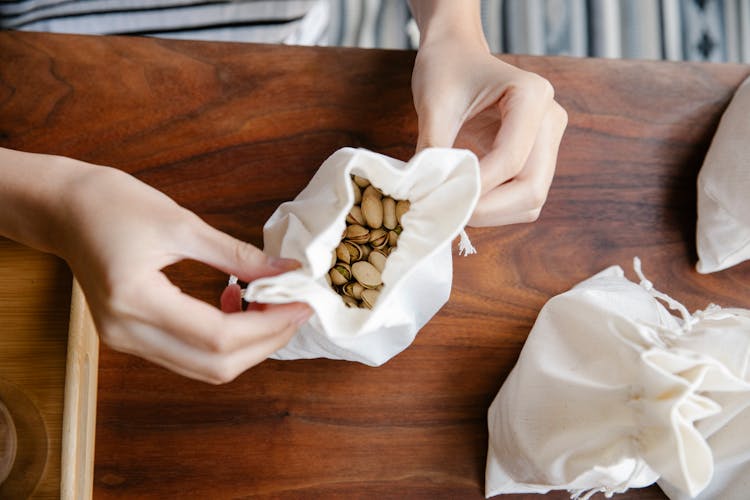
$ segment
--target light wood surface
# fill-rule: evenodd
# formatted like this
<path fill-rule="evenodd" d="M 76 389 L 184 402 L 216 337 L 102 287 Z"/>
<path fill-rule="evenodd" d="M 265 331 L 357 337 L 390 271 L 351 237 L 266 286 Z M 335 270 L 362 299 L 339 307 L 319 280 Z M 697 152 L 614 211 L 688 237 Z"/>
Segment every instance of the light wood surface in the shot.
<path fill-rule="evenodd" d="M 41 434 L 46 440 L 46 457 L 39 455 L 33 445 L 31 461 L 26 468 L 31 482 L 38 483 L 33 498 L 60 499 L 62 417 L 66 359 L 67 321 L 69 313 L 71 278 L 65 263 L 51 255 L 40 253 L 4 239 L 0 238 L 0 383 L 7 383 L 21 391 L 38 411 L 45 427 Z M 9 493 L 4 486 L 0 486 L 0 498 Z M 27 419 L 31 417 L 25 412 L 13 418 Z M 41 475 L 37 473 L 37 459 L 41 459 Z"/>
<path fill-rule="evenodd" d="M 97 332 L 82 290 L 77 281 L 73 280 L 65 385 L 65 396 L 62 435 L 62 447 L 61 496 L 62 500 L 75 500 L 91 498 L 93 486 L 93 477 L 98 361 L 99 342 Z"/>
<path fill-rule="evenodd" d="M 649 279 L 693 310 L 709 303 L 750 308 L 750 264 L 712 276 L 695 273 L 695 180 L 719 118 L 736 87 L 750 72 L 747 66 L 592 60 L 522 56 L 503 59 L 549 78 L 571 119 L 561 149 L 557 174 L 540 220 L 533 224 L 468 231 L 479 254 L 454 260 L 454 288 L 449 304 L 422 330 L 410 348 L 380 368 L 323 360 L 261 363 L 228 385 L 215 387 L 185 379 L 139 359 L 101 347 L 94 480 L 94 498 L 483 498 L 487 408 L 515 361 L 540 308 L 550 298 L 611 264 L 621 264 L 632 279 L 631 257 L 640 256 Z M 294 198 L 326 157 L 342 146 L 361 146 L 405 160 L 412 155 L 417 134 L 409 84 L 414 52 L 206 43 L 111 37 L 86 37 L 0 32 L 0 145 L 23 150 L 62 154 L 123 169 L 163 191 L 219 229 L 260 246 L 263 223 L 281 202 Z M 214 305 L 227 277 L 196 263 L 181 263 L 166 270 L 178 287 Z M 36 282 L 55 311 L 67 311 L 68 275 L 62 296 L 44 293 L 57 267 L 46 265 Z M 623 499 L 665 498 L 656 486 L 618 496 Z M 51 318 L 51 330 L 65 333 L 67 314 Z M 4 308 L 3 325 L 17 312 Z"/>

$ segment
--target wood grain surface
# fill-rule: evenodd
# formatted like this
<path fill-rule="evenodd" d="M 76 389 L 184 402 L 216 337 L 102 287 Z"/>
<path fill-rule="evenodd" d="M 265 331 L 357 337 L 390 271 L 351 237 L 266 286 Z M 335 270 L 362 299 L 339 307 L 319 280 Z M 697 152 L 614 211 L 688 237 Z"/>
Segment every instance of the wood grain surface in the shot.
<path fill-rule="evenodd" d="M 486 449 L 486 410 L 514 363 L 540 308 L 550 298 L 611 264 L 622 264 L 630 278 L 632 256 L 642 257 L 646 275 L 660 288 L 693 309 L 712 303 L 750 308 L 750 264 L 705 277 L 695 273 L 695 180 L 719 118 L 736 87 L 750 72 L 747 66 L 509 56 L 502 59 L 549 78 L 571 119 L 560 152 L 558 171 L 540 220 L 533 224 L 468 231 L 479 254 L 454 260 L 454 288 L 450 301 L 420 333 L 412 346 L 380 368 L 327 360 L 267 361 L 219 388 L 190 381 L 141 360 L 101 347 L 94 485 L 94 498 L 482 498 Z M 280 203 L 293 198 L 306 184 L 322 161 L 341 146 L 361 146 L 405 160 L 412 156 L 417 126 L 408 85 L 414 52 L 185 42 L 149 39 L 28 34 L 0 32 L 0 145 L 28 151 L 62 154 L 123 169 L 162 190 L 218 228 L 260 246 L 263 223 Z M 168 273 L 183 290 L 214 304 L 226 280 L 221 273 L 188 261 L 169 268 Z M 628 492 L 618 498 L 656 499 L 664 496 L 656 486 Z"/>
<path fill-rule="evenodd" d="M 35 425 L 43 421 L 41 432 L 25 429 L 23 438 L 19 437 L 19 449 L 14 467 L 22 467 L 11 472 L 12 480 L 0 486 L 0 498 L 14 499 L 18 494 L 24 496 L 35 490 L 34 499 L 60 499 L 62 416 L 66 361 L 67 325 L 70 302 L 71 276 L 64 262 L 51 255 L 40 253 L 4 239 L 0 238 L 0 399 L 4 399 L 9 388 L 19 395 L 9 407 L 18 425 Z"/>

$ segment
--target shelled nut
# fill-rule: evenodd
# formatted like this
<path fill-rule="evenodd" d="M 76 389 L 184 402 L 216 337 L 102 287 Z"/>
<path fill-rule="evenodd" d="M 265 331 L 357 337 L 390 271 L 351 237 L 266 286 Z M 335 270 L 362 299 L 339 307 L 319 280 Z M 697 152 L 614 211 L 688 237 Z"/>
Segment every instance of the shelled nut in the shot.
<path fill-rule="evenodd" d="M 354 194 L 354 203 L 346 217 L 346 227 L 341 237 L 341 241 L 332 253 L 332 259 L 326 279 L 329 284 L 342 298 L 347 307 L 354 307 L 372 309 L 383 287 L 382 274 L 389 255 L 397 247 L 399 236 L 402 231 L 401 218 L 410 208 L 409 200 L 397 200 L 384 194 L 364 177 L 352 174 L 351 183 Z"/>

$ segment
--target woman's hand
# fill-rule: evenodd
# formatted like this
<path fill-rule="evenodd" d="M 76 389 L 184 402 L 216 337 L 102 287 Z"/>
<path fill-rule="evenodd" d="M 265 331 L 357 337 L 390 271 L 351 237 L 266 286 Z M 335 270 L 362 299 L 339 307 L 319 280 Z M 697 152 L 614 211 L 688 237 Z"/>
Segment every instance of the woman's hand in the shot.
<path fill-rule="evenodd" d="M 412 0 L 412 7 L 421 30 L 421 38 L 412 76 L 412 90 L 419 123 L 418 151 L 426 147 L 458 147 L 472 149 L 480 159 L 482 195 L 469 224 L 475 226 L 491 226 L 533 221 L 537 219 L 544 203 L 554 174 L 559 146 L 567 123 L 567 113 L 554 99 L 554 90 L 550 83 L 540 76 L 512 66 L 491 55 L 482 32 L 477 2 L 416 1 Z"/>
<path fill-rule="evenodd" d="M 222 304 L 226 312 L 182 293 L 160 270 L 183 259 L 200 261 L 246 281 L 281 273 L 299 267 L 297 262 L 269 257 L 256 248 L 215 229 L 159 191 L 116 169 L 96 166 L 65 158 L 0 150 L 0 163 L 8 167 L 0 181 L 0 194 L 8 194 L 0 206 L 7 213 L 0 217 L 0 233 L 40 249 L 56 253 L 67 260 L 84 291 L 101 339 L 115 349 L 137 355 L 189 377 L 213 383 L 226 383 L 286 344 L 298 328 L 312 314 L 309 306 L 299 303 L 267 306 L 244 312 L 239 307 L 239 290 L 233 287 L 222 295 Z"/>

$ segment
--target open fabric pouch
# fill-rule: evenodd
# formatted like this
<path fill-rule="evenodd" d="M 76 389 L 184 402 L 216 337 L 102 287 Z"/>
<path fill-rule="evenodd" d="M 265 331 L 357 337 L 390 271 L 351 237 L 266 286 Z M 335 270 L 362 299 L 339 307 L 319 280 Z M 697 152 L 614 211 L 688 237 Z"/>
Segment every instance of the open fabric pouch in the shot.
<path fill-rule="evenodd" d="M 671 498 L 690 498 L 703 493 L 700 498 L 733 499 L 747 498 L 750 456 L 750 310 L 724 309 L 713 305 L 692 315 L 680 304 L 654 289 L 640 272 L 640 263 L 636 258 L 636 271 L 642 280 L 638 285 L 626 279 L 620 267 L 611 267 L 547 302 L 541 311 L 516 363 L 488 411 L 489 443 L 486 473 L 486 496 L 508 493 L 568 490 L 573 498 L 588 498 L 598 491 L 608 495 L 658 482 Z M 670 313 L 657 298 L 681 313 L 679 317 Z"/>
<path fill-rule="evenodd" d="M 324 358 L 349 360 L 379 366 L 410 345 L 417 333 L 448 300 L 452 283 L 452 242 L 462 231 L 473 211 L 480 194 L 479 162 L 474 154 L 466 150 L 436 148 L 423 150 L 407 163 L 362 149 L 342 148 L 324 162 L 306 187 L 293 201 L 281 204 L 264 226 L 264 251 L 274 256 L 296 259 L 302 263 L 301 269 L 277 276 L 259 279 L 249 284 L 244 296 L 246 300 L 264 303 L 307 302 L 316 312 L 286 346 L 271 356 L 277 359 Z M 332 254 L 341 241 L 347 215 L 354 202 L 351 174 L 363 177 L 393 199 L 410 200 L 411 207 L 401 220 L 403 230 L 394 251 L 389 255 L 382 273 L 383 288 L 373 310 L 348 308 L 326 281 Z"/>

